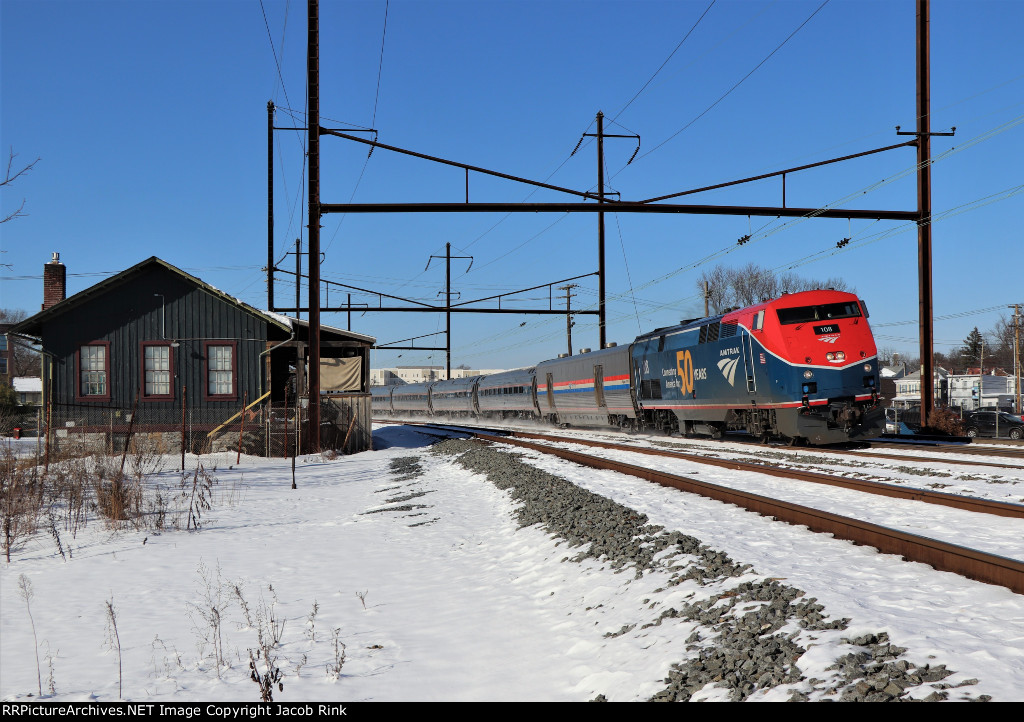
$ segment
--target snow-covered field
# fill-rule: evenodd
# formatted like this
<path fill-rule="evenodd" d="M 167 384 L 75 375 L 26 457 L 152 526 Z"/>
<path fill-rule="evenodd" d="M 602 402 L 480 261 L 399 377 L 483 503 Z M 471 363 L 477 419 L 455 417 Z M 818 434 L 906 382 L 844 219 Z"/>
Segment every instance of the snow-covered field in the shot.
<path fill-rule="evenodd" d="M 40 533 L 16 549 L 0 573 L 0 695 L 5 701 L 34 699 L 40 685 L 47 700 L 258 701 L 260 692 L 249 676 L 249 652 L 274 635 L 281 641 L 272 651 L 285 688 L 274 693 L 275 701 L 518 700 L 643 700 L 658 692 L 671 665 L 686 659 L 694 624 L 679 618 L 645 629 L 661 610 L 710 593 L 694 583 L 665 588 L 666 576 L 614 570 L 602 561 L 562 561 L 575 553 L 539 527 L 517 528 L 508 494 L 443 457 L 424 452 L 433 439 L 406 426 L 376 429 L 379 451 L 327 460 L 315 455 L 299 459 L 293 491 L 290 461 L 249 457 L 217 469 L 213 508 L 204 513 L 200 531 L 114 530 L 95 517 L 75 537 L 60 535 L 69 558 L 62 558 L 49 531 Z M 1024 700 L 1024 597 L 783 524 L 732 507 L 606 472 L 597 472 L 528 453 L 531 463 L 648 515 L 653 523 L 680 530 L 752 567 L 750 578 L 776 577 L 818 599 L 832 618 L 850 618 L 850 627 L 799 638 L 807 650 L 797 663 L 804 675 L 827 680 L 834 658 L 850 650 L 839 640 L 883 631 L 917 663 L 944 664 L 956 674 L 946 679 L 950 699 L 989 694 L 995 700 Z M 396 481 L 391 463 L 415 455 L 424 473 L 416 479 Z M 1022 488 L 1024 473 L 1003 469 L 999 488 Z M 791 689 L 755 693 L 750 699 L 787 699 Z M 181 475 L 166 470 L 154 482 L 176 487 Z M 1013 527 L 998 532 L 1003 550 L 1013 546 Z M 109 608 L 113 608 L 121 653 L 111 635 Z M 1018 522 L 1020 553 L 1006 555 L 1024 559 L 1024 528 Z M 697 698 L 722 698 L 711 686 Z M 23 583 L 32 585 L 26 605 Z"/>

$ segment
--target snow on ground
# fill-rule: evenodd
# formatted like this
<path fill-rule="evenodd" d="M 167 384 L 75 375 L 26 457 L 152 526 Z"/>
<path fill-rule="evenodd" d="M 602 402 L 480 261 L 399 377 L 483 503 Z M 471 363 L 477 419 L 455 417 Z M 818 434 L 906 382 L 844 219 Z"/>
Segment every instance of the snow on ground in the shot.
<path fill-rule="evenodd" d="M 65 562 L 47 532 L 29 539 L 0 570 L 0 699 L 25 700 L 38 692 L 36 649 L 44 698 L 58 700 L 257 701 L 260 693 L 248 674 L 248 650 L 258 648 L 258 629 L 284 626 L 275 653 L 285 687 L 274 700 L 588 700 L 602 693 L 612 700 L 644 700 L 659 690 L 671 663 L 685 660 L 693 623 L 675 619 L 643 630 L 662 610 L 703 593 L 695 583 L 662 590 L 666 578 L 654 572 L 640 579 L 597 562 L 562 561 L 576 553 L 537 527 L 517 529 L 506 494 L 440 456 L 424 453 L 431 438 L 408 427 L 387 427 L 374 432 L 382 450 L 327 461 L 315 455 L 298 460 L 296 491 L 291 489 L 291 462 L 250 457 L 216 470 L 215 502 L 199 531 L 112 530 L 94 517 L 75 539 L 61 538 L 73 555 Z M 999 700 L 1024 700 L 1024 597 L 770 520 L 709 500 L 527 453 L 530 462 L 649 515 L 651 522 L 691 534 L 764 576 L 777 577 L 819 599 L 833 618 L 850 617 L 849 630 L 821 633 L 798 663 L 806 675 L 827 679 L 840 637 L 884 631 L 917 662 L 943 663 L 958 672 L 946 682 L 979 681 L 961 690 Z M 114 607 L 123 664 L 123 689 L 119 694 L 118 655 L 108 640 L 107 602 Z M 400 481 L 390 469 L 394 459 L 417 456 L 424 475 Z M 22 575 L 33 586 L 28 608 L 18 589 Z M 339 657 L 334 637 L 346 646 L 340 674 L 330 674 Z M 167 470 L 159 480 L 172 485 L 181 477 Z M 632 623 L 638 628 L 620 636 L 605 637 Z M 786 699 L 785 694 L 768 692 L 756 699 Z M 219 635 L 212 622 L 212 607 L 220 613 Z M 223 665 L 215 664 L 215 644 L 222 648 Z"/>

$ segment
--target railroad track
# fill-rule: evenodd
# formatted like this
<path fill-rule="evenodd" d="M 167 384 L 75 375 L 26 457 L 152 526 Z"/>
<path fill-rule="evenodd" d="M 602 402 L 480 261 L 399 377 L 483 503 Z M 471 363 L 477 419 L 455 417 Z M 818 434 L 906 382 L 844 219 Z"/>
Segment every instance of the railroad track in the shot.
<path fill-rule="evenodd" d="M 1017 470 L 1024 468 L 1024 464 L 1006 464 L 987 461 L 941 458 L 943 454 L 931 457 L 890 454 L 866 450 L 851 450 L 829 446 L 831 447 L 780 447 L 792 452 L 812 451 L 821 454 L 830 454 L 860 458 L 866 457 L 918 463 L 923 461 L 961 466 L 976 466 Z M 900 444 L 879 447 L 896 449 L 905 448 L 921 449 L 926 451 L 931 449 L 929 445 L 911 446 Z M 729 439 L 730 443 L 736 443 L 765 448 L 761 442 Z M 987 450 L 980 455 L 989 456 L 1011 456 L 1015 454 L 1004 454 L 999 450 Z M 960 448 L 941 448 L 939 452 L 958 453 Z"/>
<path fill-rule="evenodd" d="M 935 504 L 968 511 L 1024 519 L 1024 505 L 1000 502 L 972 497 L 915 488 L 907 488 L 879 482 L 854 479 L 810 471 L 779 468 L 767 462 L 743 461 L 710 457 L 682 452 L 601 441 L 592 439 L 562 438 L 530 432 L 512 431 L 511 435 L 516 438 L 536 439 L 542 441 L 578 444 L 588 446 L 677 459 L 739 471 L 748 471 L 795 480 L 828 485 L 868 493 Z"/>
<path fill-rule="evenodd" d="M 961 444 L 944 443 L 940 442 L 933 443 L 889 442 L 871 441 L 870 448 L 901 449 L 909 449 L 946 454 L 953 453 L 980 456 L 995 456 L 1021 459 L 1024 466 L 1024 448 L 1014 444 L 1002 444 L 997 447 L 985 447 Z M 1020 468 L 1020 465 L 1011 468 Z"/>
<path fill-rule="evenodd" d="M 973 580 L 1004 586 L 1019 594 L 1024 594 L 1024 562 L 878 525 L 868 522 L 679 475 L 582 453 L 551 445 L 552 438 L 548 435 L 506 430 L 497 433 L 451 424 L 442 425 L 421 423 L 417 425 L 467 434 L 484 441 L 507 444 L 531 449 L 595 469 L 611 470 L 735 505 L 791 524 L 807 526 L 810 530 L 876 548 L 883 553 L 896 554 L 908 560 L 928 564 L 939 570 L 952 572 Z M 676 452 L 589 440 L 558 438 L 557 443 L 586 444 L 603 448 L 623 449 L 629 452 L 687 459 L 702 464 L 712 463 L 725 468 L 763 473 L 867 491 L 871 487 L 881 487 L 870 492 L 913 499 L 971 511 L 1019 518 L 1024 517 L 1024 506 L 920 490 L 914 490 L 814 473 L 771 468 L 758 464 L 700 457 Z M 537 443 L 546 438 L 549 443 Z"/>

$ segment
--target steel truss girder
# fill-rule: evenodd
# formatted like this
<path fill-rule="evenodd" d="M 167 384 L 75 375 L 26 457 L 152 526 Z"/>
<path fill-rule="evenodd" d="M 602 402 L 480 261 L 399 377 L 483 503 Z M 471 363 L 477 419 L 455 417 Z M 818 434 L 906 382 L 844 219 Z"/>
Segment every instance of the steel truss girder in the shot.
<path fill-rule="evenodd" d="M 870 209 L 810 208 L 676 204 L 648 204 L 635 202 L 611 201 L 606 200 L 603 204 L 575 202 L 533 203 L 503 203 L 499 202 L 465 203 L 360 203 L 351 204 L 322 203 L 320 208 L 323 213 L 503 213 L 599 212 L 652 213 L 755 216 L 887 220 L 917 222 L 920 218 L 919 211 L 874 210 Z"/>

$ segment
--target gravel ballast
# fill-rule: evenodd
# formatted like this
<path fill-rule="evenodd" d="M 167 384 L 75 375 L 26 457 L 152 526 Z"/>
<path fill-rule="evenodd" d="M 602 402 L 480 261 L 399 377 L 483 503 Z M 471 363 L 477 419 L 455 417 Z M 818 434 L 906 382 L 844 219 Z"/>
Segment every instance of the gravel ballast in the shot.
<path fill-rule="evenodd" d="M 657 573 L 667 579 L 660 592 L 691 581 L 704 591 L 687 597 L 693 600 L 649 614 L 653 616 L 604 635 L 612 639 L 658 625 L 685 622 L 698 628 L 686 641 L 686 655 L 667 670 L 662 689 L 649 698 L 653 701 L 687 701 L 699 693 L 706 699 L 709 687 L 725 691 L 714 698 L 741 701 L 760 691 L 781 688 L 791 701 L 936 701 L 948 698 L 951 685 L 942 681 L 954 673 L 941 664 L 924 664 L 904 658 L 905 649 L 892 644 L 884 631 L 842 639 L 828 679 L 807 678 L 797 663 L 820 635 L 835 635 L 848 627 L 848 619 L 831 619 L 824 607 L 799 589 L 759 575 L 748 565 L 739 563 L 682 531 L 650 524 L 647 516 L 524 462 L 523 455 L 464 440 L 446 440 L 431 446 L 431 451 L 483 477 L 509 494 L 516 504 L 515 519 L 521 527 L 537 525 L 567 543 L 576 553 L 563 557 L 563 564 L 595 558 L 631 579 Z M 409 480 L 421 472 L 419 462 L 413 456 L 395 460 L 392 470 L 399 480 Z M 988 696 L 971 697 L 960 692 L 958 698 L 987 702 Z M 977 683 L 966 679 L 959 687 Z M 659 606 L 654 599 L 648 608 Z"/>

